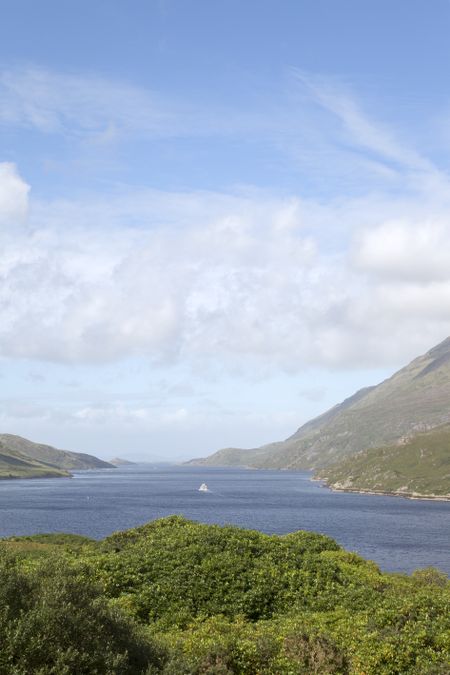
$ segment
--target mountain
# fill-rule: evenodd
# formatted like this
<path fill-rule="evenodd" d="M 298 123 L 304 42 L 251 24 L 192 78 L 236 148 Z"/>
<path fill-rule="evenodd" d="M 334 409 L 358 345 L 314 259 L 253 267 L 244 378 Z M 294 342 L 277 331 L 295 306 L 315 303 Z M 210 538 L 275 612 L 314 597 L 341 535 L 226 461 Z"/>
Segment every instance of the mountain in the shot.
<path fill-rule="evenodd" d="M 124 466 L 133 465 L 136 463 L 122 458 L 116 457 L 114 458 L 109 460 L 109 463 L 116 467 L 120 466 Z"/>
<path fill-rule="evenodd" d="M 446 424 L 429 431 L 400 439 L 396 444 L 365 450 L 345 458 L 339 462 L 319 471 L 316 477 L 324 480 L 328 486 L 336 490 L 355 491 L 386 492 L 414 497 L 444 497 L 450 499 L 450 425 Z"/>
<path fill-rule="evenodd" d="M 88 454 L 60 450 L 48 445 L 36 443 L 16 435 L 8 434 L 0 434 L 0 478 L 39 477 L 70 476 L 70 470 L 78 470 L 104 468 L 112 468 L 113 465 Z"/>
<path fill-rule="evenodd" d="M 192 463 L 216 466 L 236 465 L 258 468 L 303 469 L 316 469 L 328 466 L 353 453 L 370 448 L 395 443 L 398 439 L 445 424 L 450 421 L 450 337 L 378 385 L 365 388 L 301 427 L 289 439 L 249 450 L 230 448 L 221 450 L 206 458 L 192 461 Z"/>
<path fill-rule="evenodd" d="M 69 477 L 71 473 L 37 461 L 25 456 L 18 452 L 11 449 L 0 440 L 0 479 L 19 478 L 57 477 Z"/>

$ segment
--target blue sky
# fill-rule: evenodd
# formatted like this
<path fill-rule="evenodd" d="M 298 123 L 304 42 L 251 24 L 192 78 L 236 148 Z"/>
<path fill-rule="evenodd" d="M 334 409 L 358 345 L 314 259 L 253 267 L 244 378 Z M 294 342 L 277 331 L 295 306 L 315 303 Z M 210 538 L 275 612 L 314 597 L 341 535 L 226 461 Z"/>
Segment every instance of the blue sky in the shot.
<path fill-rule="evenodd" d="M 450 334 L 450 223 L 449 219 L 450 89 L 448 85 L 450 2 L 356 1 L 192 0 L 66 2 L 4 0 L 0 28 L 0 304 L 0 414 L 2 430 L 71 449 L 146 459 L 191 457 L 230 445 L 249 447 L 288 436 L 300 425 L 363 386 L 375 383 Z"/>

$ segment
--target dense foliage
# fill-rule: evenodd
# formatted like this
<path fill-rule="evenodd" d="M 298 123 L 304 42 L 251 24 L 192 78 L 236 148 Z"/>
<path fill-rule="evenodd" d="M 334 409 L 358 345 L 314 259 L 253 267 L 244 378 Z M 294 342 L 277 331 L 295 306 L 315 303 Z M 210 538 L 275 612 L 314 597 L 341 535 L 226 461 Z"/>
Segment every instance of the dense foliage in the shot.
<path fill-rule="evenodd" d="M 117 675 L 143 672 L 150 663 L 159 663 L 159 652 L 139 627 L 110 605 L 93 580 L 91 571 L 87 566 L 69 565 L 60 557 L 55 561 L 48 560 L 28 571 L 19 565 L 17 559 L 2 555 L 0 562 L 0 630 L 1 638 L 0 661 L 0 672 L 21 675 L 33 673 L 61 675 L 78 674 L 105 673 Z"/>
<path fill-rule="evenodd" d="M 270 536 L 237 528 L 201 525 L 173 516 L 95 542 L 71 535 L 47 535 L 3 541 L 0 562 L 0 620 L 1 630 L 0 673 L 128 673 L 276 675 L 330 673 L 443 675 L 450 672 L 450 585 L 445 575 L 435 570 L 423 570 L 411 576 L 382 574 L 376 565 L 343 550 L 329 537 L 307 532 Z"/>

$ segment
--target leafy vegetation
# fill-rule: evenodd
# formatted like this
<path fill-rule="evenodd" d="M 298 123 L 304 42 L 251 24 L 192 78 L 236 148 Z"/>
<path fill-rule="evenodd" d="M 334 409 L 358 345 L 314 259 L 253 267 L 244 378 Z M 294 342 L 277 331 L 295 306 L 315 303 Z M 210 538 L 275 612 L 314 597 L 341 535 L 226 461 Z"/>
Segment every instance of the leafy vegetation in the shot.
<path fill-rule="evenodd" d="M 42 535 L 4 540 L 0 544 L 0 619 L 1 627 L 0 672 L 17 674 L 104 673 L 185 675 L 206 674 L 278 675 L 324 673 L 443 675 L 450 672 L 450 584 L 445 575 L 433 569 L 419 571 L 411 576 L 382 574 L 376 565 L 341 549 L 331 538 L 306 531 L 282 536 L 271 536 L 238 528 L 201 525 L 175 516 L 110 536 L 99 542 L 71 535 Z"/>
<path fill-rule="evenodd" d="M 404 439 L 399 443 L 358 453 L 319 472 L 318 477 L 322 478 L 332 487 L 336 489 L 388 492 L 413 496 L 438 496 L 450 498 L 450 425 L 444 425 L 433 430 Z"/>
<path fill-rule="evenodd" d="M 63 559 L 47 560 L 35 568 L 27 569 L 20 566 L 17 561 L 3 555 L 0 559 L 0 630 L 2 638 L 0 653 L 0 672 L 17 675 L 36 673 L 60 675 L 102 673 L 114 675 L 138 673 L 159 661 L 158 651 L 141 629 L 112 607 L 92 579 L 92 570 L 87 566 L 67 565 Z"/>

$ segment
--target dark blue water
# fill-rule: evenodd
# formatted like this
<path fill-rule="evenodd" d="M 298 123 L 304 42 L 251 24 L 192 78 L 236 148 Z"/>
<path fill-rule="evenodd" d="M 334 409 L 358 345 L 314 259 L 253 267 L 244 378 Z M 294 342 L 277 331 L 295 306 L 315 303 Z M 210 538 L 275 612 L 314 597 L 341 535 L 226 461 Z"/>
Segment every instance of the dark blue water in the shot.
<path fill-rule="evenodd" d="M 6 536 L 59 531 L 84 534 L 95 538 L 101 538 L 117 530 L 133 527 L 163 516 L 178 514 L 206 523 L 229 523 L 270 533 L 285 533 L 301 529 L 316 531 L 330 535 L 346 548 L 376 561 L 384 570 L 410 572 L 415 569 L 432 565 L 450 574 L 450 502 L 416 501 L 393 497 L 332 492 L 309 480 L 310 474 L 302 472 L 254 471 L 192 467 L 151 468 L 142 464 L 117 469 L 77 473 L 72 479 L 53 479 L 0 481 L 0 536 Z M 205 481 L 211 492 L 201 493 L 197 489 Z"/>

